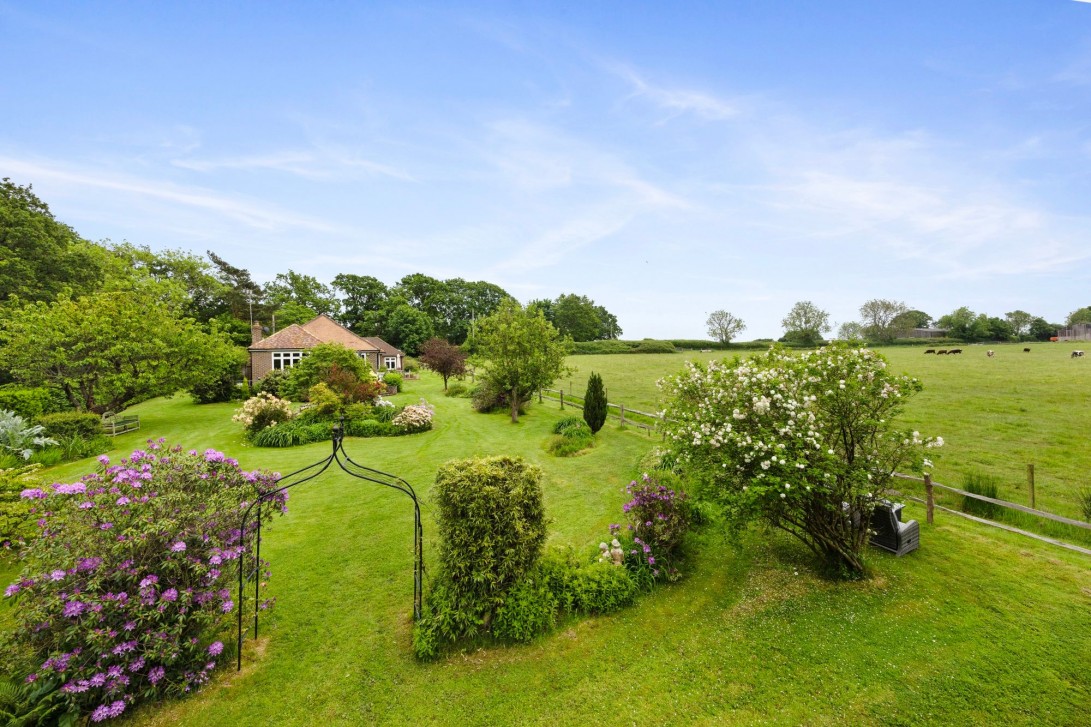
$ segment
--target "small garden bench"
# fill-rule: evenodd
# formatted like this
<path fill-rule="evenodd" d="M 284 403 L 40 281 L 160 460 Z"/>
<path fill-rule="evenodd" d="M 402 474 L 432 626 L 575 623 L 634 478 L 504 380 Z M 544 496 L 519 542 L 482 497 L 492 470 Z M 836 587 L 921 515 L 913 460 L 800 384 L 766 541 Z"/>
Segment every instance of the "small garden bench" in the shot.
<path fill-rule="evenodd" d="M 869 544 L 890 551 L 899 557 L 918 548 L 920 543 L 918 522 L 914 520 L 906 522 L 901 522 L 901 511 L 905 505 L 901 503 L 892 503 L 884 501 L 875 508 L 872 515 L 870 528 L 874 533 L 870 538 Z"/>
<path fill-rule="evenodd" d="M 109 436 L 114 436 L 124 433 L 140 429 L 139 416 L 135 415 L 129 415 L 120 417 L 113 415 L 104 415 L 102 421 L 103 430 Z"/>

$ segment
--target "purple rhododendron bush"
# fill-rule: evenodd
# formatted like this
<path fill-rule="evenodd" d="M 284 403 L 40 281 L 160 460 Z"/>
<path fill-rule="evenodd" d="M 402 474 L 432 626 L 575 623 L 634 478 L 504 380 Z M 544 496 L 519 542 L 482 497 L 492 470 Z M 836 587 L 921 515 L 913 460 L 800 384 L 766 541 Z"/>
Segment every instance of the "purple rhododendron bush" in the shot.
<path fill-rule="evenodd" d="M 240 533 L 241 515 L 260 493 L 275 490 L 276 473 L 241 471 L 237 462 L 217 451 L 186 451 L 149 440 L 147 450 L 138 450 L 116 464 L 101 456 L 103 471 L 85 476 L 79 482 L 25 490 L 22 494 L 35 509 L 40 533 L 27 547 L 20 579 L 6 588 L 5 596 L 14 599 L 19 628 L 4 649 L 5 671 L 41 686 L 42 706 L 71 722 L 76 715 L 89 715 L 93 722 L 116 717 L 140 700 L 185 693 L 206 682 L 225 650 L 223 639 L 232 638 L 240 605 L 232 600 L 243 553 L 251 553 L 256 535 L 253 515 Z M 267 522 L 275 512 L 286 512 L 286 493 L 280 493 L 259 506 Z"/>

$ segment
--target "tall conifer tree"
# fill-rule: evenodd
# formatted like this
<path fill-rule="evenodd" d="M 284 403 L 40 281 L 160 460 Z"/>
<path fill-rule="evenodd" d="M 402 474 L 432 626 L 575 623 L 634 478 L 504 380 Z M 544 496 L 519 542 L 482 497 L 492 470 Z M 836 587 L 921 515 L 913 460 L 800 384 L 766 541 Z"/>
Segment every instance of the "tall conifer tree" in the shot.
<path fill-rule="evenodd" d="M 584 400 L 583 417 L 593 433 L 597 433 L 604 425 L 607 415 L 607 397 L 601 376 L 596 373 L 592 372 L 589 378 Z"/>

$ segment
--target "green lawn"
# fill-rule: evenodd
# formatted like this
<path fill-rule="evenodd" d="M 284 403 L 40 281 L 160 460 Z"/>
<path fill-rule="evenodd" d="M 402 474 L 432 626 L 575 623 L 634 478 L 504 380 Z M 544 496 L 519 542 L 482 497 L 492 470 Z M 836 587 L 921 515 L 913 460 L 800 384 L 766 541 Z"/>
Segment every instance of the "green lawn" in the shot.
<path fill-rule="evenodd" d="M 922 525 L 922 549 L 904 558 L 871 552 L 872 580 L 839 584 L 820 579 L 804 548 L 781 535 L 752 530 L 736 545 L 711 529 L 692 539 L 685 580 L 640 598 L 636 606 L 613 616 L 568 621 L 530 645 L 474 650 L 422 665 L 411 657 L 412 511 L 404 496 L 332 473 L 293 490 L 289 515 L 274 522 L 262 547 L 275 573 L 268 589 L 278 600 L 241 675 L 225 670 L 198 695 L 138 711 L 128 723 L 146 725 L 455 724 L 459 725 L 636 723 L 643 724 L 1077 724 L 1091 701 L 1091 559 L 941 514 L 933 526 Z M 655 440 L 607 425 L 593 451 L 572 459 L 553 459 L 543 448 L 559 410 L 536 403 L 516 426 L 504 414 L 474 415 L 467 400 L 443 398 L 436 378 L 426 376 L 400 397 L 408 403 L 423 395 L 437 407 L 434 431 L 408 437 L 346 441 L 346 448 L 357 461 L 402 475 L 427 497 L 436 468 L 449 458 L 483 454 L 519 454 L 543 466 L 552 544 L 573 546 L 591 555 L 609 523 L 620 521 L 624 487 Z M 329 444 L 273 451 L 246 447 L 226 405 L 195 407 L 182 397 L 141 404 L 142 432 L 118 437 L 119 453 L 159 434 L 188 447 L 219 447 L 248 467 L 263 466 L 286 472 L 327 455 Z M 903 361 L 934 388 L 960 377 L 941 366 L 983 370 L 975 359 L 917 362 L 906 353 Z M 669 372 L 683 357 L 611 356 L 621 372 L 649 366 L 658 358 Z M 434 563 L 432 509 L 424 508 L 426 562 Z M 94 462 L 56 468 L 55 479 L 72 479 Z M 578 358 L 585 382 L 591 357 Z M 907 515 L 924 520 L 920 508 L 910 504 Z M 953 440 L 952 426 L 936 432 Z M 1025 375 L 1015 389 L 1030 388 Z"/>

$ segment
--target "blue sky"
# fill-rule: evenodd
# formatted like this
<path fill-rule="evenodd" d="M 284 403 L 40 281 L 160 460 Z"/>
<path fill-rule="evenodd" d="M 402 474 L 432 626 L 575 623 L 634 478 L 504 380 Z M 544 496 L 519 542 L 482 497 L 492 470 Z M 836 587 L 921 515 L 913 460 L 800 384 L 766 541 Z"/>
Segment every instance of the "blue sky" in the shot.
<path fill-rule="evenodd" d="M 84 237 L 217 253 L 264 281 L 291 268 L 328 282 L 339 272 L 373 275 L 390 284 L 411 272 L 495 282 L 523 301 L 571 292 L 587 295 L 617 315 L 626 337 L 704 337 L 708 312 L 725 308 L 748 322 L 743 339 L 781 336 L 781 320 L 797 300 L 812 300 L 838 323 L 857 319 L 859 305 L 873 297 L 894 298 L 938 317 L 962 305 L 998 317 L 1017 307 L 1056 322 L 1091 300 L 1091 3 L 1064 0 L 967 2 L 434 3 L 8 3 L 0 0 L 0 42 L 9 68 L 0 84 L 0 175 L 28 185 Z"/>

